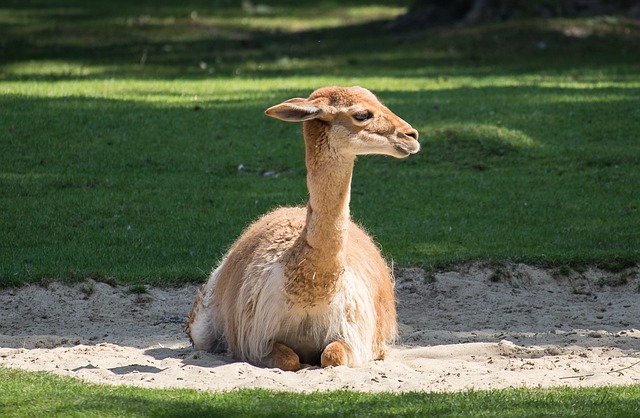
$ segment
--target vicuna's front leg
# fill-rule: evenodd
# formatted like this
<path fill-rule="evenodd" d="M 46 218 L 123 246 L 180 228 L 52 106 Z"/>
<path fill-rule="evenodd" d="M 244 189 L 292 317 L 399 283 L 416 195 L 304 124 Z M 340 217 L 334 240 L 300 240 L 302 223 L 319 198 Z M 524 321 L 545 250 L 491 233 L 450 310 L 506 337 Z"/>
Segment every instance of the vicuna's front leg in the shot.
<path fill-rule="evenodd" d="M 274 343 L 273 348 L 269 357 L 271 361 L 270 362 L 270 366 L 274 368 L 278 368 L 284 371 L 296 371 L 301 369 L 301 364 L 298 355 L 290 348 L 283 344 L 279 343 Z"/>
<path fill-rule="evenodd" d="M 321 358 L 321 367 L 335 366 L 348 365 L 349 362 L 350 350 L 345 344 L 339 341 L 335 341 L 326 346 L 322 353 Z"/>

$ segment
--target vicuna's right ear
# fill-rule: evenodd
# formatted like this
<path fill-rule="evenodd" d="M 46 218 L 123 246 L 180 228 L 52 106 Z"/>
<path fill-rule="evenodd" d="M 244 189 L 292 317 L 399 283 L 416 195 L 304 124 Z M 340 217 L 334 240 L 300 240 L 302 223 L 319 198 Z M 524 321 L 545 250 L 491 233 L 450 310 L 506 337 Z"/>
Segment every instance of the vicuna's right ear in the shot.
<path fill-rule="evenodd" d="M 326 113 L 323 108 L 316 103 L 303 98 L 294 98 L 277 105 L 270 107 L 264 112 L 268 116 L 285 121 L 294 122 L 299 122 L 316 118 Z"/>

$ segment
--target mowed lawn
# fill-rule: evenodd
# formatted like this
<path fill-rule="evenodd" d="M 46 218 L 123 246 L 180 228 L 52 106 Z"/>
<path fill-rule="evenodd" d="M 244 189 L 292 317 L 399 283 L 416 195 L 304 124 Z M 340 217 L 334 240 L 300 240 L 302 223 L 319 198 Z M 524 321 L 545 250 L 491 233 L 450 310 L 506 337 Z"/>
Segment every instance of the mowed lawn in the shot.
<path fill-rule="evenodd" d="M 4 417 L 44 416 L 49 417 L 235 417 L 333 417 L 337 416 L 356 417 L 426 417 L 449 418 L 487 417 L 506 418 L 584 417 L 621 418 L 636 417 L 640 412 L 640 386 L 589 388 L 516 389 L 485 391 L 467 391 L 459 393 L 362 393 L 345 391 L 305 394 L 244 389 L 225 393 L 213 393 L 191 390 L 144 389 L 123 386 L 119 387 L 81 383 L 76 379 L 59 377 L 44 373 L 26 373 L 0 368 L 0 414 Z"/>
<path fill-rule="evenodd" d="M 639 257 L 640 112 L 639 29 L 635 22 L 611 17 L 574 21 L 516 21 L 498 25 L 389 33 L 380 19 L 390 19 L 404 9 L 395 2 L 364 5 L 360 2 L 303 7 L 287 1 L 251 13 L 233 2 L 137 2 L 51 3 L 14 4 L 1 10 L 3 44 L 0 149 L 0 230 L 3 237 L 0 255 L 0 280 L 7 285 L 50 279 L 77 280 L 92 277 L 108 281 L 171 284 L 202 280 L 245 225 L 276 206 L 304 204 L 307 197 L 300 126 L 268 119 L 262 110 L 289 97 L 305 97 L 315 88 L 329 84 L 362 85 L 376 92 L 387 105 L 421 132 L 422 153 L 403 161 L 380 157 L 361 157 L 355 169 L 351 213 L 372 233 L 395 265 L 443 266 L 475 259 L 555 265 L 597 264 L 616 267 L 637 263 Z"/>
<path fill-rule="evenodd" d="M 61 280 L 70 282 L 92 278 L 110 283 L 168 285 L 202 281 L 246 225 L 275 206 L 305 204 L 307 196 L 301 127 L 264 117 L 265 108 L 291 97 L 304 97 L 320 85 L 361 85 L 374 91 L 385 104 L 420 131 L 422 152 L 403 161 L 382 157 L 361 157 L 355 167 L 351 204 L 352 216 L 373 234 L 395 266 L 445 267 L 472 260 L 580 267 L 594 265 L 615 270 L 638 264 L 640 254 L 640 27 L 637 22 L 614 16 L 576 20 L 519 20 L 482 26 L 387 32 L 383 23 L 403 12 L 409 1 L 332 1 L 309 5 L 287 0 L 241 7 L 240 1 L 43 1 L 10 1 L 0 6 L 0 286 Z M 533 405 L 543 396 L 555 401 L 583 393 L 571 391 L 488 392 L 489 404 L 511 406 Z M 546 416 L 536 408 L 505 414 L 465 408 L 477 406 L 478 398 L 468 393 L 442 399 L 459 416 Z M 629 388 L 598 393 L 588 408 L 574 416 L 609 416 L 611 399 L 626 398 Z M 0 413 L 35 414 L 20 395 L 0 395 Z M 37 388 L 39 376 L 2 371 L 16 392 Z M 116 397 L 153 400 L 158 394 L 133 389 Z M 215 402 L 246 403 L 243 397 L 270 398 L 262 393 L 224 397 Z M 56 392 L 70 383 L 43 376 L 45 386 Z M 375 404 L 392 412 L 407 399 L 389 395 L 389 405 Z M 81 415 L 72 393 L 65 393 L 61 402 Z M 173 392 L 198 408 L 211 401 Z M 639 410 L 636 402 L 626 400 L 618 416 Z M 398 415 L 428 413 L 425 409 L 404 409 Z M 185 405 L 180 401 L 169 410 L 178 414 Z M 566 405 L 548 415 L 565 415 Z M 98 409 L 93 415 L 111 415 L 109 410 Z M 343 402 L 356 395 L 341 394 Z M 142 415 L 134 409 L 122 413 Z"/>

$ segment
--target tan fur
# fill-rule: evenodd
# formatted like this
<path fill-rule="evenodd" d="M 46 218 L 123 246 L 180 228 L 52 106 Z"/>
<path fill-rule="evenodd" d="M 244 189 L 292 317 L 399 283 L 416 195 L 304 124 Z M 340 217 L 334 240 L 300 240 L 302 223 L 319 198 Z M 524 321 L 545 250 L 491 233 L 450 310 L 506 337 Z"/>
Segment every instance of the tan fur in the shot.
<path fill-rule="evenodd" d="M 280 208 L 266 215 L 247 228 L 196 296 L 186 328 L 196 349 L 216 351 L 227 346 L 234 358 L 285 370 L 297 370 L 302 364 L 341 365 L 357 366 L 385 356 L 387 343 L 392 342 L 396 333 L 396 314 L 392 274 L 374 242 L 362 229 L 350 220 L 349 207 L 351 176 L 356 155 L 384 154 L 402 158 L 418 151 L 417 131 L 382 105 L 367 89 L 328 87 L 315 91 L 308 99 L 292 99 L 266 110 L 267 115 L 287 121 L 302 121 L 306 148 L 307 183 L 309 191 L 309 202 L 306 208 Z M 370 114 L 366 121 L 356 119 Z"/>

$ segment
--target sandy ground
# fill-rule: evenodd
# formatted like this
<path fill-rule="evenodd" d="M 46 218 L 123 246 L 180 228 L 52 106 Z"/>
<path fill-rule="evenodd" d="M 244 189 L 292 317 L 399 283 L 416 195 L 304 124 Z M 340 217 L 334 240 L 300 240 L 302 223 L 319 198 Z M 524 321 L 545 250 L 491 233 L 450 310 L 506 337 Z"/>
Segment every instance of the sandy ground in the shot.
<path fill-rule="evenodd" d="M 0 366 L 52 372 L 94 382 L 152 387 L 180 387 L 217 391 L 255 387 L 304 392 L 343 389 L 363 391 L 447 391 L 527 386 L 531 387 L 640 384 L 640 273 L 637 267 L 616 274 L 595 269 L 583 271 L 549 271 L 522 265 L 510 265 L 497 270 L 484 264 L 476 263 L 428 275 L 421 268 L 402 269 L 396 272 L 401 342 L 392 349 L 388 358 L 361 368 L 308 368 L 295 373 L 257 367 L 222 356 L 194 352 L 181 329 L 196 289 L 193 285 L 178 289 L 150 288 L 147 294 L 134 294 L 127 289 L 91 281 L 70 287 L 55 282 L 46 287 L 35 286 L 0 290 Z"/>

